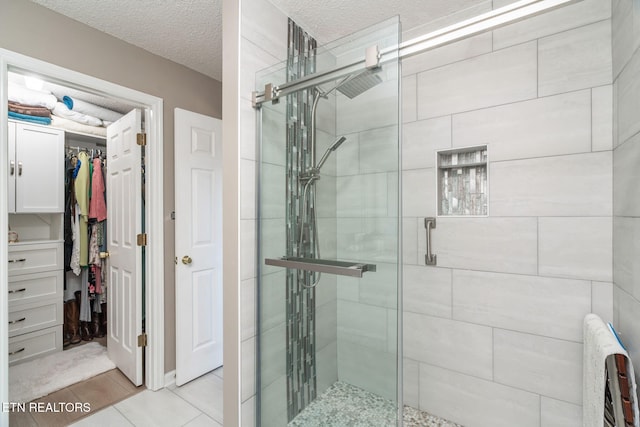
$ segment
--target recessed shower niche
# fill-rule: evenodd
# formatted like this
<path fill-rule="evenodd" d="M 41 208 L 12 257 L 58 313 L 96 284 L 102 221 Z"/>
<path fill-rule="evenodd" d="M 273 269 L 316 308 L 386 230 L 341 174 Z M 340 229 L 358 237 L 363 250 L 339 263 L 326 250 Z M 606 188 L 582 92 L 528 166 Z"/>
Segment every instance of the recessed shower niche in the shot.
<path fill-rule="evenodd" d="M 439 216 L 488 216 L 488 150 L 487 145 L 477 146 L 437 151 L 437 199 Z"/>

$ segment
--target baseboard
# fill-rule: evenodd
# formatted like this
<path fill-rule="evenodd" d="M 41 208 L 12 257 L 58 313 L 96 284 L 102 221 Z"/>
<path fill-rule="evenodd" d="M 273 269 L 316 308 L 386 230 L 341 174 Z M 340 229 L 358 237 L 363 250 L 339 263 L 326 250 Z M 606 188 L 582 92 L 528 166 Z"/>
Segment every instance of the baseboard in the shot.
<path fill-rule="evenodd" d="M 166 387 L 175 386 L 176 378 L 176 372 L 177 371 L 173 370 L 172 371 L 165 373 L 164 380 L 164 387 Z"/>

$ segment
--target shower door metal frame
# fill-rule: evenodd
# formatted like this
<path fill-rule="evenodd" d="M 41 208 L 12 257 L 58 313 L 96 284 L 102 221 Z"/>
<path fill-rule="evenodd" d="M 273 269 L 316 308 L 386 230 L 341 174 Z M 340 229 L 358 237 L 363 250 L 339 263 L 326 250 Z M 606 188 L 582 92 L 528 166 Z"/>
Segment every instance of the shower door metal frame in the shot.
<path fill-rule="evenodd" d="M 526 19 L 583 0 L 521 0 L 511 4 L 446 27 L 409 40 L 379 52 L 378 64 L 383 64 L 387 62 L 409 57 L 488 31 Z M 365 58 L 352 63 L 290 82 L 277 85 L 270 83 L 265 85 L 265 90 L 261 92 L 255 91 L 251 94 L 253 108 L 259 108 L 263 102 L 277 102 L 281 98 L 287 95 L 312 86 L 323 84 L 371 67 L 371 63 Z"/>

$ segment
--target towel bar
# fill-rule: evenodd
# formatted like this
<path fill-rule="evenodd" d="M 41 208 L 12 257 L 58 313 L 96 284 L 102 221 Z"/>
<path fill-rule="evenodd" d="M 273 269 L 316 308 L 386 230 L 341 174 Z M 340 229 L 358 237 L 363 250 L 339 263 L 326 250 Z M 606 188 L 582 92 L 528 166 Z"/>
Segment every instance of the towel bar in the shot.
<path fill-rule="evenodd" d="M 280 258 L 269 258 L 265 259 L 265 264 L 269 265 L 301 270 L 361 278 L 364 272 L 376 272 L 376 265 L 370 264 L 332 260 L 315 259 L 309 258 L 284 257 Z"/>

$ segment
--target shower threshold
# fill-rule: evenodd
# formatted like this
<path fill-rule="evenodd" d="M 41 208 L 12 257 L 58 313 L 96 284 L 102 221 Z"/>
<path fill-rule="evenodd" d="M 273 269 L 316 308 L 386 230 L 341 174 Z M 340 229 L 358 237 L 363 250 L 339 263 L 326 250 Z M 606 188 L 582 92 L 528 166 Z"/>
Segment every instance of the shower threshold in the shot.
<path fill-rule="evenodd" d="M 269 258 L 265 259 L 265 264 L 269 265 L 301 270 L 331 274 L 354 277 L 361 278 L 365 272 L 376 272 L 376 265 L 372 264 L 333 260 L 318 259 L 312 258 L 284 257 L 279 258 Z"/>

